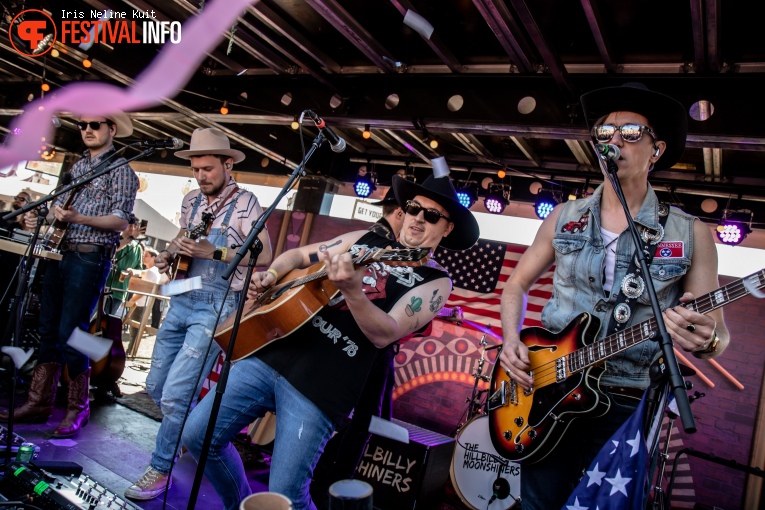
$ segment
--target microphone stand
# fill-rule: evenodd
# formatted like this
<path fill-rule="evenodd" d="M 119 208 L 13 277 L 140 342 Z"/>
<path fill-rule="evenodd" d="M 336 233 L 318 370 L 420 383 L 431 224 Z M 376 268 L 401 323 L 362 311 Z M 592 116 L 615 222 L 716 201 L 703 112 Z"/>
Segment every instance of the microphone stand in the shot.
<path fill-rule="evenodd" d="M 40 199 L 3 216 L 3 220 L 10 220 L 37 207 L 41 207 L 38 217 L 38 222 L 28 247 L 20 263 L 22 269 L 19 273 L 16 290 L 10 309 L 10 319 L 5 331 L 3 339 L 3 345 L 14 346 L 15 342 L 20 339 L 22 316 L 24 308 L 24 298 L 27 293 L 29 275 L 31 270 L 31 260 L 36 249 L 42 224 L 48 214 L 48 210 L 45 204 L 63 194 L 81 187 L 93 180 L 111 171 L 117 167 L 153 153 L 156 149 L 150 148 L 129 159 L 114 166 L 109 165 L 113 159 L 122 153 L 127 147 L 127 145 L 111 155 L 79 179 Z M 8 422 L 6 444 L 6 464 L 10 463 L 13 438 L 14 415 L 17 368 L 12 362 L 11 375 L 12 379 L 8 413 Z"/>
<path fill-rule="evenodd" d="M 658 331 L 660 344 L 669 374 L 668 381 L 675 397 L 685 433 L 696 433 L 695 421 L 690 410 L 690 406 L 684 380 L 680 372 L 678 362 L 674 352 L 671 338 L 666 328 L 656 293 L 645 258 L 647 254 L 641 249 L 642 243 L 636 226 L 631 215 L 618 178 L 618 168 L 615 162 L 602 156 L 595 150 L 602 167 L 605 166 L 605 172 L 624 210 L 631 236 L 636 247 L 635 251 L 644 279 Z"/>
<path fill-rule="evenodd" d="M 258 236 L 265 227 L 266 222 L 277 206 L 280 201 L 286 194 L 305 173 L 305 165 L 315 151 L 326 139 L 321 131 L 313 141 L 312 145 L 301 162 L 295 169 L 275 200 L 253 224 L 251 232 L 237 251 L 234 257 L 222 275 L 223 279 L 229 280 L 236 270 L 240 262 L 249 250 L 250 256 L 244 281 L 246 286 L 242 291 L 245 295 L 239 301 L 224 361 L 219 375 L 209 419 L 197 466 L 187 509 L 191 510 L 195 508 L 213 435 L 223 396 L 225 392 L 231 365 L 231 359 L 245 304 L 246 288 L 252 276 L 257 259 L 263 247 Z"/>

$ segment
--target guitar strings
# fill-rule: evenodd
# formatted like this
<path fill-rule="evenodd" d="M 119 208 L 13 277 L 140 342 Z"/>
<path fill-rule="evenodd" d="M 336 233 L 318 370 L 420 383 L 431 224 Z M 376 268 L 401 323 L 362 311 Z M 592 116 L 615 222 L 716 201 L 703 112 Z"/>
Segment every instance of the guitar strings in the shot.
<path fill-rule="evenodd" d="M 558 361 L 563 358 L 567 358 L 566 378 L 596 363 L 585 363 L 583 367 L 579 368 L 577 359 L 592 359 L 593 356 L 587 354 L 587 350 L 592 352 L 597 347 L 602 347 L 602 351 L 606 354 L 603 358 L 607 358 L 638 343 L 648 339 L 643 337 L 644 326 L 646 326 L 649 335 L 655 331 L 657 323 L 654 317 L 634 326 L 618 334 L 611 335 L 599 341 L 576 350 L 566 355 L 533 367 L 529 370 L 534 376 L 534 388 L 540 388 L 558 382 L 557 369 Z M 686 304 L 686 308 L 706 313 L 750 294 L 749 290 L 744 286 L 744 281 L 756 275 L 758 281 L 757 288 L 762 289 L 765 285 L 759 275 L 756 273 L 735 281 Z M 713 297 L 721 291 L 725 297 L 724 302 Z M 620 347 L 619 343 L 626 340 L 631 344 L 626 347 Z M 760 271 L 762 275 L 765 271 Z"/>

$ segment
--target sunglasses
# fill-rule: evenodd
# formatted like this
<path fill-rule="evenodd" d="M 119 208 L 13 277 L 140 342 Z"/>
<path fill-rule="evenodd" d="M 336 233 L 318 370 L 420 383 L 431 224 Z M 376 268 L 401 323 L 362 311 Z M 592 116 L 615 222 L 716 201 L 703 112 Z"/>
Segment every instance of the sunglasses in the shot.
<path fill-rule="evenodd" d="M 103 121 L 77 122 L 76 124 L 81 131 L 85 131 L 88 126 L 94 131 L 99 130 L 102 124 L 106 124 L 107 126 L 111 126 L 113 122 L 106 120 L 108 121 Z"/>
<path fill-rule="evenodd" d="M 437 224 L 441 218 L 451 221 L 449 217 L 441 213 L 435 209 L 427 209 L 423 207 L 417 202 L 413 200 L 410 200 L 406 202 L 405 212 L 410 215 L 414 216 L 418 216 L 421 211 L 424 211 L 424 220 L 431 224 Z"/>
<path fill-rule="evenodd" d="M 633 143 L 641 139 L 644 132 L 649 134 L 656 141 L 656 136 L 653 130 L 647 126 L 636 124 L 625 124 L 621 126 L 617 126 L 609 124 L 601 124 L 593 127 L 592 134 L 599 143 L 609 143 L 615 135 L 616 131 L 618 130 L 622 139 L 626 142 Z"/>
<path fill-rule="evenodd" d="M 25 197 L 19 196 L 17 196 L 13 198 L 16 201 L 21 201 L 26 202 L 28 201 Z"/>

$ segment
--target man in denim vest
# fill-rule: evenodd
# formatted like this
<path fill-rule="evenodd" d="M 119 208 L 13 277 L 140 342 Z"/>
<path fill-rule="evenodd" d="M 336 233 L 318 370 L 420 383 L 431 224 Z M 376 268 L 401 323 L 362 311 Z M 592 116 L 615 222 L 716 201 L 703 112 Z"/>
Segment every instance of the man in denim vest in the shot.
<path fill-rule="evenodd" d="M 704 315 L 678 305 L 718 288 L 716 247 L 709 226 L 678 209 L 660 204 L 648 181 L 649 171 L 671 168 L 683 153 L 687 128 L 685 108 L 673 98 L 646 89 L 641 83 L 595 90 L 581 97 L 588 126 L 598 143 L 617 145 L 621 155 L 616 162 L 619 179 L 631 214 L 644 239 L 657 250 L 649 269 L 668 330 L 675 345 L 699 358 L 717 357 L 728 345 L 729 337 L 721 308 Z M 608 179 L 590 197 L 558 205 L 544 221 L 532 245 L 527 249 L 503 290 L 501 312 L 505 340 L 500 360 L 511 378 L 526 390 L 533 386 L 527 347 L 519 339 L 529 287 L 555 263 L 553 296 L 542 311 L 543 326 L 556 333 L 584 311 L 600 320 L 599 340 L 620 327 L 637 324 L 653 317 L 646 290 L 625 284 L 635 274 L 628 274 L 635 249 L 627 227 L 627 218 Z M 609 358 L 599 386 L 612 403 L 607 413 L 599 417 L 582 417 L 572 421 L 558 445 L 541 461 L 521 464 L 521 492 L 524 510 L 562 508 L 577 481 L 603 445 L 632 413 L 649 383 L 648 370 L 651 362 L 660 349 L 658 342 L 648 340 Z M 631 306 L 621 306 L 625 301 L 624 292 L 633 293 Z"/>

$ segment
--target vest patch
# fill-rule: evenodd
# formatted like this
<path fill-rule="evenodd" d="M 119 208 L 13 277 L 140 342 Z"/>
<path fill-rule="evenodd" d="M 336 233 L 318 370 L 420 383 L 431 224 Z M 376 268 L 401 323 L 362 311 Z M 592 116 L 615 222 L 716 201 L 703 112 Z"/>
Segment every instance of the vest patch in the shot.
<path fill-rule="evenodd" d="M 682 258 L 684 255 L 684 244 L 683 240 L 678 242 L 661 242 L 657 245 L 654 257 L 665 258 Z"/>

